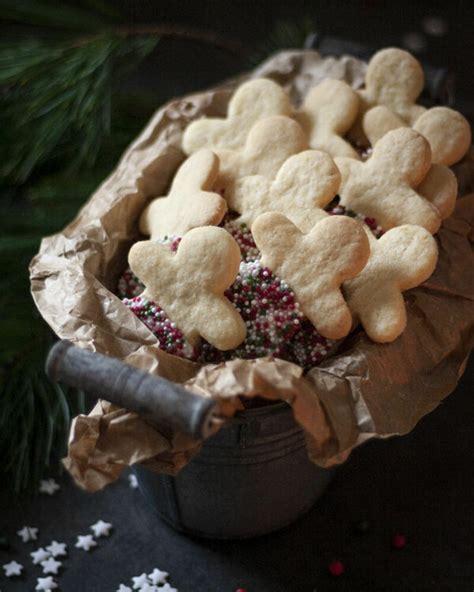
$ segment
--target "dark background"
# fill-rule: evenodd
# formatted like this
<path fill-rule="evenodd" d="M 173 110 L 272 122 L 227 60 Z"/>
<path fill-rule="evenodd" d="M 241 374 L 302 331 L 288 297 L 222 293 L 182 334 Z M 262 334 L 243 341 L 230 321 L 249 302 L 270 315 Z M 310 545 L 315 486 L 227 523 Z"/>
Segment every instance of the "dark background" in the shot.
<path fill-rule="evenodd" d="M 94 497 L 78 491 L 64 474 L 60 479 L 63 490 L 53 497 L 39 496 L 30 502 L 4 496 L 0 501 L 0 525 L 13 543 L 13 550 L 0 552 L 0 565 L 16 558 L 28 568 L 25 578 L 7 581 L 0 572 L 1 592 L 32 590 L 40 570 L 30 564 L 28 553 L 37 546 L 20 544 L 15 532 L 27 523 L 41 528 L 38 546 L 48 544 L 53 538 L 69 544 L 70 553 L 59 581 L 64 592 L 99 592 L 117 589 L 119 582 L 129 583 L 130 577 L 157 566 L 169 572 L 172 584 L 182 592 L 232 592 L 240 586 L 251 592 L 412 592 L 471 592 L 474 588 L 474 424 L 473 387 L 474 367 L 472 363 L 458 390 L 406 437 L 370 443 L 358 449 L 339 471 L 323 498 L 306 517 L 283 531 L 253 541 L 234 543 L 204 541 L 180 536 L 161 523 L 136 490 L 129 489 L 126 478 Z M 154 108 L 171 97 L 204 88 L 250 67 L 260 43 L 268 48 L 278 22 L 284 22 L 283 31 L 307 30 L 308 25 L 323 35 L 331 35 L 378 47 L 405 44 L 407 34 L 418 34 L 425 47 L 416 54 L 421 61 L 449 69 L 456 77 L 456 105 L 474 122 L 473 41 L 474 10 L 470 2 L 310 2 L 130 1 L 116 2 L 126 12 L 128 26 L 161 26 L 165 23 L 180 24 L 215 31 L 224 39 L 236 41 L 240 48 L 236 53 L 203 43 L 166 38 L 127 81 L 128 88 L 151 90 L 155 98 Z M 85 534 L 90 524 L 101 518 L 114 524 L 115 530 L 110 539 L 103 539 L 91 555 L 73 548 L 76 534 Z M 423 20 L 429 16 L 441 17 L 448 31 L 442 37 L 425 33 Z M 335 580 L 328 575 L 326 565 L 336 557 L 346 564 L 346 574 Z M 397 532 L 407 535 L 408 546 L 399 552 L 391 549 L 390 538 Z M 370 520 L 370 531 L 362 536 L 353 533 L 353 521 Z"/>
<path fill-rule="evenodd" d="M 462 102 L 463 111 L 474 114 L 474 82 L 472 74 L 474 59 L 474 9 L 471 1 L 443 2 L 435 1 L 391 2 L 376 0 L 354 1 L 312 1 L 295 0 L 291 2 L 254 0 L 229 2 L 221 1 L 144 1 L 122 0 L 121 7 L 128 16 L 129 25 L 175 23 L 216 31 L 224 37 L 238 41 L 253 55 L 253 48 L 270 40 L 280 28 L 305 28 L 309 26 L 323 36 L 333 36 L 379 48 L 391 45 L 404 46 L 408 34 L 419 34 L 426 46 L 415 54 L 420 60 L 449 70 L 455 74 L 458 100 Z M 157 68 L 147 81 L 171 95 L 202 88 L 235 73 L 248 66 L 246 55 L 238 56 L 190 42 L 167 40 L 149 61 L 149 66 L 154 61 Z M 441 18 L 446 28 L 446 34 L 438 37 L 425 32 L 425 19 L 433 16 Z"/>

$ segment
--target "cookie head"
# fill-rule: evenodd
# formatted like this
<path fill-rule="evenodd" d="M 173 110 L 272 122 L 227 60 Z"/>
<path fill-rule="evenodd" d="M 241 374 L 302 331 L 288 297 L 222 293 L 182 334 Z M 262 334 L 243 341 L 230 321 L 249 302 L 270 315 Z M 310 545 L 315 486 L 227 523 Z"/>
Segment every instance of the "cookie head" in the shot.
<path fill-rule="evenodd" d="M 276 211 L 282 213 L 293 222 L 304 232 L 308 232 L 326 214 L 322 209 L 335 197 L 340 183 L 340 174 L 333 160 L 327 153 L 315 150 L 307 150 L 288 158 L 281 167 L 273 181 L 261 176 L 244 177 L 237 182 L 235 190 L 235 203 L 241 213 L 240 217 L 237 221 L 250 226 L 260 214 L 271 211 Z"/>
<path fill-rule="evenodd" d="M 302 310 L 317 330 L 325 337 L 332 339 L 340 339 L 348 334 L 352 325 L 352 317 L 342 295 L 340 288 L 343 282 L 355 276 L 362 270 L 368 259 L 370 250 L 367 236 L 362 226 L 353 219 L 342 216 L 328 216 L 317 223 L 309 233 L 303 234 L 293 223 L 280 213 L 270 212 L 258 217 L 252 226 L 252 232 L 256 243 L 262 254 L 261 263 L 269 268 L 288 284 L 294 292 Z"/>
<path fill-rule="evenodd" d="M 392 47 L 381 50 L 374 55 L 368 64 L 365 89 L 362 93 L 366 100 L 372 105 L 385 105 L 409 124 L 413 123 L 424 111 L 423 107 L 416 105 L 416 101 L 424 88 L 424 74 L 420 63 L 407 51 Z"/>
<path fill-rule="evenodd" d="M 259 175 L 273 179 L 282 165 L 289 157 L 306 149 L 307 145 L 306 135 L 300 125 L 292 119 L 282 116 L 274 116 L 259 121 L 254 125 L 249 133 L 245 144 L 241 149 L 231 150 L 218 150 L 217 154 L 220 161 L 220 171 L 214 187 L 224 196 L 230 208 L 239 211 L 234 195 L 235 184 L 240 178 L 252 175 Z"/>
<path fill-rule="evenodd" d="M 227 210 L 226 201 L 217 193 L 210 191 L 217 178 L 219 169 L 219 162 L 217 156 L 209 150 L 204 149 L 190 156 L 181 166 L 176 174 L 169 192 L 167 196 L 156 198 L 148 205 L 142 214 L 139 223 L 140 231 L 154 239 L 169 236 L 182 236 L 191 229 L 202 226 L 220 224 Z"/>
<path fill-rule="evenodd" d="M 154 241 L 144 241 L 134 244 L 129 254 L 129 263 L 133 272 L 145 286 L 144 298 L 157 302 L 171 320 L 175 323 L 192 345 L 196 344 L 201 336 L 217 348 L 225 351 L 236 347 L 244 340 L 246 332 L 245 324 L 237 311 L 224 295 L 224 291 L 232 284 L 238 273 L 240 261 L 240 250 L 234 239 L 223 228 L 208 226 L 193 229 L 184 236 L 179 245 L 176 254 L 171 253 L 168 247 Z"/>
<path fill-rule="evenodd" d="M 292 110 L 289 99 L 284 90 L 276 83 L 268 79 L 254 79 L 246 82 L 238 88 L 229 102 L 227 118 L 203 118 L 189 124 L 184 133 L 182 146 L 185 153 L 190 154 L 204 147 L 220 149 L 235 149 L 243 146 L 249 131 L 258 120 L 275 115 L 290 115 Z"/>
<path fill-rule="evenodd" d="M 428 141 L 430 145 L 432 153 L 432 162 L 436 164 L 442 164 L 447 166 L 451 166 L 460 160 L 468 150 L 471 143 L 471 130 L 468 121 L 457 111 L 444 107 L 435 107 L 428 110 L 419 117 L 413 125 L 413 129 L 425 137 Z"/>
<path fill-rule="evenodd" d="M 311 148 L 328 152 L 332 156 L 344 156 L 359 159 L 357 151 L 343 137 L 352 126 L 358 114 L 360 99 L 356 91 L 343 81 L 327 79 L 311 89 L 305 99 L 302 107 L 296 117 L 309 136 L 309 144 Z"/>

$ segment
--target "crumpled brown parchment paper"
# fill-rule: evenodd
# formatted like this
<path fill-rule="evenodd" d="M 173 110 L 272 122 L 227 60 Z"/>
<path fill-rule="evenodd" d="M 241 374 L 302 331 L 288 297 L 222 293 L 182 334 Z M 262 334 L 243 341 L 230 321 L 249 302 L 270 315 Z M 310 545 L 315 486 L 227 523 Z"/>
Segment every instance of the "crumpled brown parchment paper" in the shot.
<path fill-rule="evenodd" d="M 73 222 L 61 232 L 43 240 L 40 251 L 31 264 L 31 288 L 34 299 L 42 315 L 59 337 L 88 349 L 116 357 L 128 363 L 180 383 L 203 396 L 218 398 L 222 414 L 229 416 L 242 406 L 238 395 L 266 397 L 291 403 L 296 419 L 305 429 L 309 458 L 324 467 L 344 461 L 354 447 L 371 438 L 406 433 L 456 387 L 474 340 L 474 258 L 472 248 L 474 216 L 474 193 L 460 199 L 454 215 L 444 222 L 437 238 L 441 250 L 437 270 L 427 283 L 406 293 L 408 328 L 394 343 L 381 345 L 373 343 L 359 330 L 346 341 L 341 352 L 303 376 L 300 367 L 277 359 L 236 360 L 220 365 L 200 366 L 159 351 L 156 338 L 113 293 L 119 275 L 125 267 L 128 249 L 137 238 L 137 220 L 148 199 L 164 193 L 174 172 L 184 158 L 180 149 L 181 135 L 188 122 L 201 115 L 224 116 L 234 83 L 172 101 L 157 112 L 140 135 L 127 150 L 115 170 L 94 193 Z M 66 466 L 78 484 L 92 492 L 115 480 L 126 466 L 139 462 L 154 470 L 175 474 L 199 449 L 200 443 L 191 441 L 184 434 L 163 433 L 142 418 L 101 399 L 89 416 L 77 416 L 72 425 Z M 322 58 L 314 51 L 287 51 L 275 55 L 251 73 L 251 77 L 268 76 L 286 87 L 296 105 L 300 103 L 308 89 L 324 78 L 341 78 L 358 88 L 363 82 L 366 64 L 354 58 Z M 471 154 L 455 167 L 460 181 L 460 194 L 474 192 L 474 158 Z"/>

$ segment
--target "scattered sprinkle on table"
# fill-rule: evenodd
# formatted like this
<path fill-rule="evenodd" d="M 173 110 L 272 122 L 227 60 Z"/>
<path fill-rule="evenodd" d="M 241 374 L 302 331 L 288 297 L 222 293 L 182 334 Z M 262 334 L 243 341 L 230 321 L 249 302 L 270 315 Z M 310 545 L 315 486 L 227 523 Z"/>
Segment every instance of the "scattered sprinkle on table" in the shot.
<path fill-rule="evenodd" d="M 21 529 L 22 530 L 17 531 L 18 536 L 21 538 L 23 543 L 26 543 L 32 541 L 37 540 L 38 531 L 39 529 L 34 527 L 26 526 Z"/>
<path fill-rule="evenodd" d="M 152 573 L 148 574 L 148 577 L 151 583 L 156 586 L 156 585 L 161 584 L 165 584 L 167 578 L 169 574 L 168 573 L 157 568 L 155 568 Z"/>
<path fill-rule="evenodd" d="M 15 561 L 11 561 L 10 563 L 6 564 L 3 565 L 3 569 L 4 569 L 6 577 L 13 577 L 21 575 L 21 573 L 23 569 L 23 565 Z"/>
<path fill-rule="evenodd" d="M 35 590 L 40 591 L 48 592 L 50 591 L 58 588 L 58 584 L 55 581 L 51 576 L 49 576 L 45 578 L 38 578 L 37 580 L 37 584 Z"/>
<path fill-rule="evenodd" d="M 392 547 L 396 549 L 403 549 L 406 545 L 406 536 L 402 534 L 395 534 L 392 538 Z"/>
<path fill-rule="evenodd" d="M 113 527 L 114 526 L 110 523 L 105 522 L 102 520 L 98 520 L 96 523 L 90 526 L 90 529 L 94 532 L 94 536 L 98 538 L 101 537 L 107 537 L 110 535 L 110 531 Z"/>
<path fill-rule="evenodd" d="M 60 487 L 59 484 L 52 478 L 50 478 L 45 480 L 41 480 L 40 483 L 39 492 L 43 494 L 52 495 L 61 488 Z"/>
<path fill-rule="evenodd" d="M 138 488 L 138 481 L 136 475 L 132 474 L 131 473 L 128 477 L 129 483 L 130 488 L 134 489 Z"/>
<path fill-rule="evenodd" d="M 56 560 L 52 557 L 50 557 L 46 560 L 41 562 L 41 565 L 43 569 L 43 573 L 46 574 L 57 574 L 59 569 L 60 568 L 62 564 L 61 562 Z"/>
<path fill-rule="evenodd" d="M 343 574 L 345 570 L 344 564 L 340 561 L 338 560 L 334 560 L 329 563 L 328 568 L 329 571 L 332 576 L 337 577 Z"/>
<path fill-rule="evenodd" d="M 142 587 L 147 583 L 149 583 L 148 578 L 146 573 L 142 573 L 141 575 L 132 577 L 133 585 L 133 589 L 136 590 L 140 589 Z"/>
<path fill-rule="evenodd" d="M 40 564 L 46 560 L 51 556 L 50 552 L 41 547 L 36 550 L 30 553 L 31 558 L 32 556 L 32 561 L 34 565 Z"/>
<path fill-rule="evenodd" d="M 66 556 L 67 554 L 67 547 L 65 543 L 60 543 L 54 540 L 53 540 L 50 545 L 46 547 L 46 550 L 54 557 L 62 556 Z"/>
<path fill-rule="evenodd" d="M 93 548 L 97 546 L 97 543 L 94 539 L 92 535 L 78 535 L 77 538 L 77 542 L 75 543 L 75 547 L 86 551 L 90 551 Z"/>

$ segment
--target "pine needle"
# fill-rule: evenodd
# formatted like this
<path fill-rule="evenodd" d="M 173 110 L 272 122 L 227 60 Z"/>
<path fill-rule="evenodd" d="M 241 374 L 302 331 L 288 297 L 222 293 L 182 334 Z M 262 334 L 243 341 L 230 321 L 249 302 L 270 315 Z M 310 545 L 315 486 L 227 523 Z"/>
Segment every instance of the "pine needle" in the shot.
<path fill-rule="evenodd" d="M 92 166 L 96 159 L 104 138 L 110 133 L 111 111 L 111 96 L 118 80 L 132 66 L 143 59 L 156 46 L 157 37 L 123 37 L 104 34 L 81 42 L 53 45 L 40 41 L 25 42 L 20 45 L 0 45 L 0 124 L 2 128 L 3 140 L 0 152 L 0 177 L 14 184 L 22 183 L 39 167 L 49 160 L 60 157 L 62 163 L 77 169 L 86 166 Z"/>

